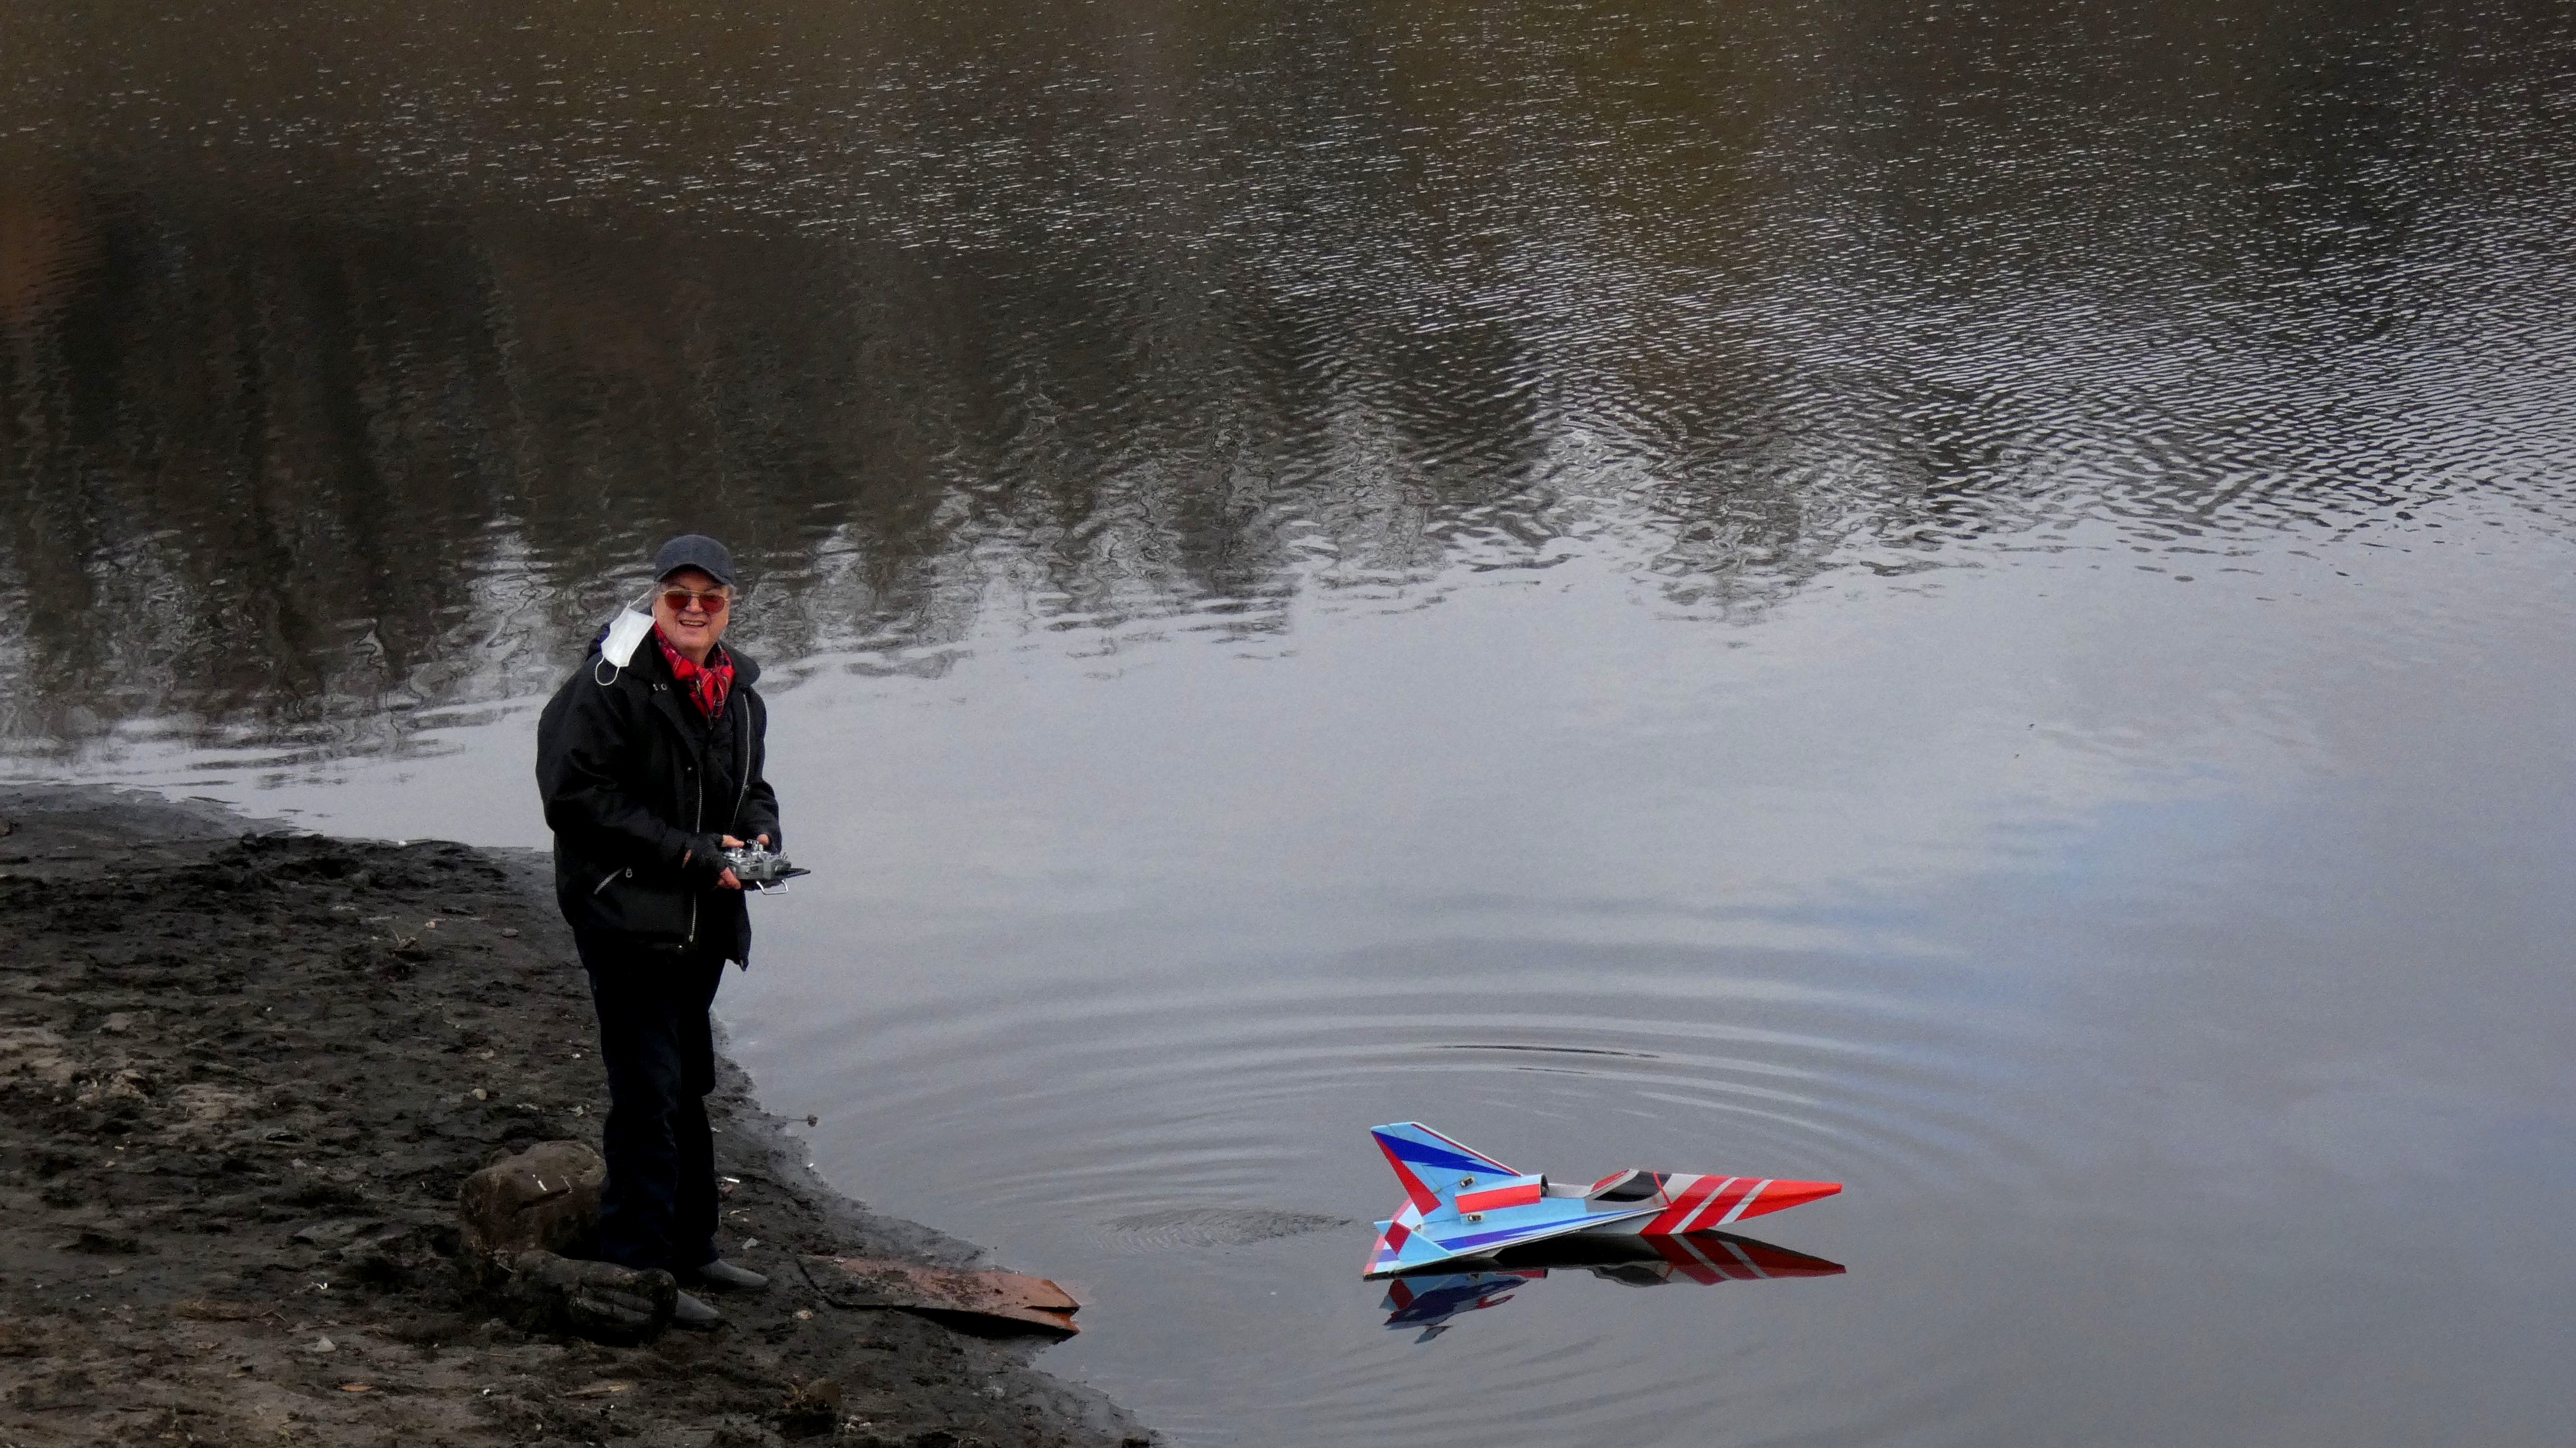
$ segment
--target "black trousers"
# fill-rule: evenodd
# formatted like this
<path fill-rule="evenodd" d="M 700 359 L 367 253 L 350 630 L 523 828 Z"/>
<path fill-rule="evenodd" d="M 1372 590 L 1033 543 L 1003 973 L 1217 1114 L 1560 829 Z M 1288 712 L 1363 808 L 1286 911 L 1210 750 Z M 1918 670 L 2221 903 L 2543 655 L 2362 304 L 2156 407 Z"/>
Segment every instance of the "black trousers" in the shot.
<path fill-rule="evenodd" d="M 720 957 L 671 954 L 645 949 L 616 936 L 576 931 L 576 944 L 591 985 L 611 1100 L 603 1141 L 607 1173 L 598 1247 L 599 1258 L 631 1267 L 687 1271 L 717 1259 L 718 1212 L 712 1141 L 703 1100 L 715 1087 L 710 1009 L 725 964 Z"/>

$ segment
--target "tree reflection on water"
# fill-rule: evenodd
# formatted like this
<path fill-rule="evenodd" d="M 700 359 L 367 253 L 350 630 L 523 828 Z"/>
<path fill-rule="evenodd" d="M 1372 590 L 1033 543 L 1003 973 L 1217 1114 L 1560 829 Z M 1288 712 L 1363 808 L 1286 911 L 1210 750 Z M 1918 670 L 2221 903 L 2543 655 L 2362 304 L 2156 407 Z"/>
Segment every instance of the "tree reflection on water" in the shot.
<path fill-rule="evenodd" d="M 769 654 L 932 672 L 1001 599 L 1051 622 L 1105 624 L 1199 610 L 1230 636 L 1276 630 L 1307 593 L 1433 587 L 1470 569 L 1542 569 L 1580 550 L 1616 559 L 1678 609 L 1743 620 L 1835 566 L 1918 569 L 1995 545 L 2225 551 L 2282 529 L 2345 533 L 2457 488 L 2515 489 L 2557 509 L 2570 271 L 2532 247 L 2566 223 L 2565 16 L 2545 4 L 2442 17 L 2282 5 L 2240 26 L 2180 5 L 1888 17 L 1845 7 L 1170 7 L 1115 31 L 1037 13 L 945 18 L 785 3 L 722 17 L 664 14 L 651 44 L 595 15 L 458 29 L 438 17 L 261 26 L 31 4 L 1 20 L 0 441 L 0 572 L 20 589 L 0 730 L 18 752 L 80 749 L 123 727 L 307 753 L 368 747 L 386 720 L 522 696 L 551 682 L 663 533 L 719 531 L 755 570 L 747 642 Z"/>

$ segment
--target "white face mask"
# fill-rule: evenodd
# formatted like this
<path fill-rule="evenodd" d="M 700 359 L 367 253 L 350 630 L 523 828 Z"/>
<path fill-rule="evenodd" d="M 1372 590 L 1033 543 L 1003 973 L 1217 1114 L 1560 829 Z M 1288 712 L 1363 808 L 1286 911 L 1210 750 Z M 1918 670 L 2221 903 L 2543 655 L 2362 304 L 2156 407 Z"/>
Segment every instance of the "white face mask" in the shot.
<path fill-rule="evenodd" d="M 631 603 L 613 619 L 601 648 L 601 656 L 612 667 L 621 669 L 627 667 L 636 649 L 655 625 L 651 615 L 638 611 Z"/>

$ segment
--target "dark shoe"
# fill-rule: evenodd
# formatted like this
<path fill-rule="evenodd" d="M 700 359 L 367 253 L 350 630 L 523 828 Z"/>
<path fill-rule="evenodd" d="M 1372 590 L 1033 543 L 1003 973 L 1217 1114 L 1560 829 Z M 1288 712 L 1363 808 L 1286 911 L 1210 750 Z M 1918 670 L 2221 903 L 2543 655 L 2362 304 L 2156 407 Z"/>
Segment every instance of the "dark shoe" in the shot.
<path fill-rule="evenodd" d="M 715 1309 L 697 1297 L 683 1291 L 675 1294 L 672 1316 L 673 1326 L 701 1330 L 709 1330 L 721 1325 L 724 1319 Z"/>
<path fill-rule="evenodd" d="M 688 1276 L 698 1284 L 717 1288 L 748 1291 L 766 1288 L 769 1280 L 766 1276 L 723 1260 L 716 1259 L 697 1268 Z"/>

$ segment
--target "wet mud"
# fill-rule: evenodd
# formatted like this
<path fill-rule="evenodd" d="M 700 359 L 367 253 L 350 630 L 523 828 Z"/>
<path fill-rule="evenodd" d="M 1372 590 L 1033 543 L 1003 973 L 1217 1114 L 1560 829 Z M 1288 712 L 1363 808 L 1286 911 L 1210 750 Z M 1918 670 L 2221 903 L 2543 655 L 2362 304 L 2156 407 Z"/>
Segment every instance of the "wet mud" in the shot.
<path fill-rule="evenodd" d="M 1031 1343 L 976 1336 L 909 1313 L 833 1306 L 794 1266 L 798 1254 L 849 1254 L 955 1267 L 979 1261 L 975 1246 L 865 1209 L 823 1187 L 729 1062 L 714 1100 L 728 1256 L 772 1275 L 766 1292 L 717 1296 L 726 1326 L 621 1348 L 513 1328 L 462 1269 L 454 1203 L 463 1178 L 501 1151 L 556 1137 L 596 1142 L 605 1100 L 586 990 L 537 857 L 436 842 L 365 842 L 257 830 L 216 809 L 100 790 L 0 791 L 0 1234 L 0 1440 L 19 1448 L 118 1443 L 747 1445 L 799 1440 L 937 1447 L 1146 1443 L 1150 1438 L 1104 1399 L 1035 1370 Z"/>

